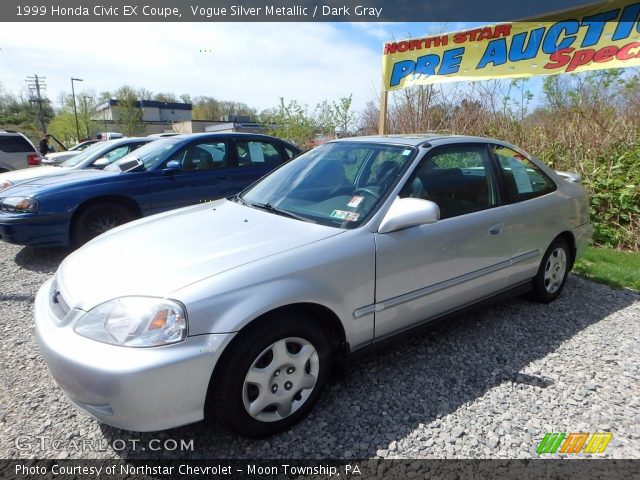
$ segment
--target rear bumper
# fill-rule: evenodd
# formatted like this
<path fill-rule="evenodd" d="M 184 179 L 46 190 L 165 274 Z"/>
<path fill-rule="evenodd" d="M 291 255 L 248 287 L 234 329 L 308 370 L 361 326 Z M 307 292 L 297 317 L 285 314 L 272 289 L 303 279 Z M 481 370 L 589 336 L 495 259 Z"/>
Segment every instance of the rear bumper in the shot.
<path fill-rule="evenodd" d="M 588 223 L 578 227 L 574 229 L 574 233 L 576 250 L 576 259 L 580 258 L 583 255 L 591 241 L 593 230 L 592 223 Z"/>

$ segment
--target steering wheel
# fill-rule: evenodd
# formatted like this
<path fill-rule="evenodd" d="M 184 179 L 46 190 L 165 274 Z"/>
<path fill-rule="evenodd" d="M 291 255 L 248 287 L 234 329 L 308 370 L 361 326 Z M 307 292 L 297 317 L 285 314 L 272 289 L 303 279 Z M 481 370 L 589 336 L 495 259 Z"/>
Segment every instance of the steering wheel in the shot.
<path fill-rule="evenodd" d="M 376 200 L 381 196 L 377 193 L 368 188 L 362 187 L 355 189 L 352 195 L 354 196 L 358 194 L 359 193 L 364 193 L 372 197 Z"/>

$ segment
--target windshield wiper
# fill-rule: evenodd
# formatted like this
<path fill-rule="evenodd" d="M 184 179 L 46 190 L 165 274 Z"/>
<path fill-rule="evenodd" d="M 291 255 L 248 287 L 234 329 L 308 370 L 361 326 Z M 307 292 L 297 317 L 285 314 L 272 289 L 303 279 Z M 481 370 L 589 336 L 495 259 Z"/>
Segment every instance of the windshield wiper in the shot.
<path fill-rule="evenodd" d="M 317 223 L 310 219 L 278 208 L 274 206 L 268 202 L 263 204 L 255 202 L 249 202 L 243 199 L 242 200 L 245 205 L 256 208 L 260 209 L 283 216 L 290 218 L 296 219 L 302 221 L 312 223 Z"/>
<path fill-rule="evenodd" d="M 250 204 L 240 196 L 240 193 L 237 193 L 235 194 L 228 199 L 246 206 L 250 206 Z"/>

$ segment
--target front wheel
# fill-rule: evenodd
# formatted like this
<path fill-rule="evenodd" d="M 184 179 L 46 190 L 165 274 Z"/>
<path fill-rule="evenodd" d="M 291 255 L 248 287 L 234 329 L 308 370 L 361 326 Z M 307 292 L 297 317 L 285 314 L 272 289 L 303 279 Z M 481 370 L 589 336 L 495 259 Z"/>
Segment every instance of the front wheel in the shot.
<path fill-rule="evenodd" d="M 80 212 L 74 221 L 72 235 L 72 242 L 76 248 L 82 245 L 97 236 L 111 229 L 135 219 L 135 215 L 130 210 L 123 206 L 116 203 L 96 203 L 85 208 Z"/>
<path fill-rule="evenodd" d="M 215 392 L 214 413 L 235 432 L 250 438 L 264 437 L 288 428 L 306 416 L 316 402 L 327 379 L 330 366 L 330 346 L 324 331 L 312 319 L 289 316 L 285 318 L 273 317 L 255 327 L 239 333 L 220 365 L 220 372 L 209 387 Z"/>
<path fill-rule="evenodd" d="M 557 238 L 550 246 L 545 253 L 536 276 L 533 281 L 533 289 L 532 296 L 534 300 L 544 303 L 549 303 L 557 298 L 560 294 L 566 282 L 571 262 L 571 253 L 568 243 L 563 238 Z"/>

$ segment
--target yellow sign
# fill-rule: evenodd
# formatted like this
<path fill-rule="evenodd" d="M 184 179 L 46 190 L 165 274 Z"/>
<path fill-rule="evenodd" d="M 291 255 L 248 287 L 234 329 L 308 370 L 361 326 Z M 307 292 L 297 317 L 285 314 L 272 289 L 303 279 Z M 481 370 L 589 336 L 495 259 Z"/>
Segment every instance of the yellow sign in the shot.
<path fill-rule="evenodd" d="M 405 88 L 412 85 L 422 85 L 444 82 L 526 77 L 640 65 L 640 3 L 627 0 L 610 0 L 594 6 L 581 8 L 557 16 L 563 20 L 551 21 L 546 20 L 508 23 L 481 27 L 454 33 L 384 43 L 383 68 L 384 89 L 388 91 Z"/>

